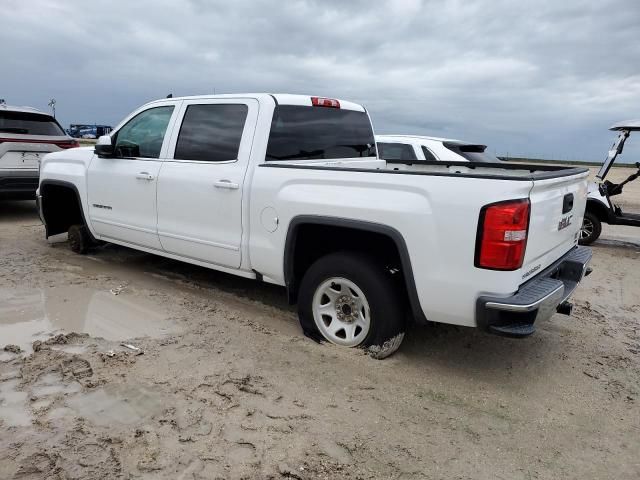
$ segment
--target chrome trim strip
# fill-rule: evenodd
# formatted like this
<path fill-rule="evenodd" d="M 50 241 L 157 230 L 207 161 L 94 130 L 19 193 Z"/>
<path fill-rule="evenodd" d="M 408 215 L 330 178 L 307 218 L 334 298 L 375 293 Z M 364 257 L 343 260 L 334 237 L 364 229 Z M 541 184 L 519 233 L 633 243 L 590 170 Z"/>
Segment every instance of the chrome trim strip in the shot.
<path fill-rule="evenodd" d="M 530 304 L 523 305 L 519 304 L 513 304 L 494 302 L 487 302 L 485 306 L 492 309 L 509 311 L 520 312 L 528 312 L 533 310 L 537 308 L 547 300 L 557 294 L 560 290 L 564 290 L 564 285 L 559 285 L 557 288 L 545 296 Z"/>
<path fill-rule="evenodd" d="M 148 229 L 146 228 L 129 225 L 124 224 L 117 222 L 112 221 L 94 217 L 91 217 L 91 221 L 97 223 L 128 229 L 145 233 L 154 234 L 158 233 L 154 230 Z"/>
<path fill-rule="evenodd" d="M 239 252 L 240 248 L 232 245 L 224 244 L 219 243 L 206 240 L 198 239 L 191 237 L 184 236 L 161 231 L 157 232 L 160 237 L 167 237 L 183 241 L 197 243 L 205 245 L 210 246 L 226 249 Z"/>

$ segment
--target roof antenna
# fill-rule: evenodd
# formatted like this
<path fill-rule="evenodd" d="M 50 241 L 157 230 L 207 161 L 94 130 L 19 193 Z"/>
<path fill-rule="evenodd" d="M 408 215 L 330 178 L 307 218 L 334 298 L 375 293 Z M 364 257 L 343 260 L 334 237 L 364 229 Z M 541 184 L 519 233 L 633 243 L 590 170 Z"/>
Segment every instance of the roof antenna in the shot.
<path fill-rule="evenodd" d="M 170 93 L 165 97 L 168 98 L 173 98 L 173 94 L 171 93 Z"/>

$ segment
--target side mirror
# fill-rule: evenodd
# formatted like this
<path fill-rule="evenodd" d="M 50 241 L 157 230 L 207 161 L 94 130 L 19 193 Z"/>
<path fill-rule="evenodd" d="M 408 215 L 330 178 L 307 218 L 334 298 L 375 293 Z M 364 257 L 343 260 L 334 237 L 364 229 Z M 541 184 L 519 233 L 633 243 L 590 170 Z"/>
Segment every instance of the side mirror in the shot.
<path fill-rule="evenodd" d="M 95 146 L 95 152 L 98 156 L 105 157 L 113 156 L 114 152 L 114 146 L 112 145 L 111 138 L 108 134 L 103 136 L 100 136 Z"/>

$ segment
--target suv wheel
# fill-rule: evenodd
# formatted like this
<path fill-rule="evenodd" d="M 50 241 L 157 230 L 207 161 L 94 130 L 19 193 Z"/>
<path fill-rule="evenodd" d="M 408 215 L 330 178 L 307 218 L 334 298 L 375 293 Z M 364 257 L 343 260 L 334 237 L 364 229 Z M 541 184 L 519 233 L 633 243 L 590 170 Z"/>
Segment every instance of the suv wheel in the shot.
<path fill-rule="evenodd" d="M 399 346 L 404 336 L 405 314 L 397 287 L 390 277 L 381 266 L 368 257 L 357 253 L 341 252 L 328 255 L 319 259 L 309 268 L 301 282 L 299 300 L 299 316 L 301 324 L 306 333 L 337 345 L 348 347 L 365 347 L 377 358 L 383 358 L 393 353 Z"/>

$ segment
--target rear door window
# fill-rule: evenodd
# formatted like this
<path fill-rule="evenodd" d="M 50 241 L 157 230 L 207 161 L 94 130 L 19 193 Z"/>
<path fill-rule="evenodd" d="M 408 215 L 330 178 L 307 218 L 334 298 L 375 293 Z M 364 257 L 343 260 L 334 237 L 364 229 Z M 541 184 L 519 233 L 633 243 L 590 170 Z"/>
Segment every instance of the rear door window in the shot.
<path fill-rule="evenodd" d="M 62 136 L 66 134 L 54 118 L 48 115 L 25 112 L 0 111 L 0 133 L 23 134 L 29 135 Z"/>
<path fill-rule="evenodd" d="M 356 157 L 376 157 L 376 147 L 372 128 L 368 115 L 364 112 L 335 108 L 288 105 L 278 105 L 274 112 L 266 156 L 266 161 L 287 160 L 351 158 Z"/>
<path fill-rule="evenodd" d="M 245 123 L 248 112 L 248 106 L 244 104 L 204 104 L 200 105 L 188 105 L 177 141 L 174 159 L 217 162 L 237 159 Z"/>
<path fill-rule="evenodd" d="M 399 143 L 378 143 L 379 154 L 380 158 L 387 160 L 417 160 L 414 150 L 412 145 Z"/>

